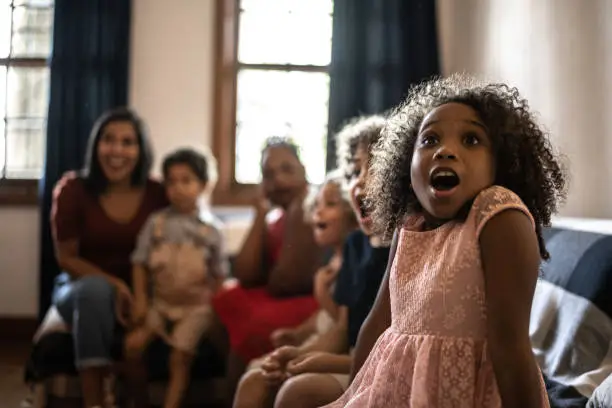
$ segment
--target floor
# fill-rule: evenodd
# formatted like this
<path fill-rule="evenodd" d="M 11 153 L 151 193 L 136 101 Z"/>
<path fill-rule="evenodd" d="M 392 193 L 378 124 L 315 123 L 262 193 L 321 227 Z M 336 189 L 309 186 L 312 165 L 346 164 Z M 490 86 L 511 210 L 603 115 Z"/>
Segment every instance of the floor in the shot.
<path fill-rule="evenodd" d="M 28 355 L 30 343 L 25 341 L 23 344 L 7 343 L 0 341 L 0 395 L 2 408 L 20 408 L 22 402 L 29 393 L 23 382 L 23 367 Z"/>

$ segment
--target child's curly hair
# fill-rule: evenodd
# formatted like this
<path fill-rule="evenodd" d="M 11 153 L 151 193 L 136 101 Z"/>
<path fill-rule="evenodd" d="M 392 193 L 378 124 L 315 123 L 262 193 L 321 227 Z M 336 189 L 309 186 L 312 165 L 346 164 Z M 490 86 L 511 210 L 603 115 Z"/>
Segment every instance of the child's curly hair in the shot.
<path fill-rule="evenodd" d="M 304 202 L 304 213 L 306 222 L 311 224 L 316 207 L 316 200 L 319 193 L 323 187 L 329 184 L 335 185 L 338 189 L 344 207 L 345 207 L 348 224 L 351 225 L 357 226 L 357 220 L 353 210 L 352 209 L 350 203 L 350 196 L 347 183 L 345 181 L 345 176 L 343 172 L 339 170 L 333 170 L 327 174 L 325 179 L 319 187 L 311 190 Z"/>
<path fill-rule="evenodd" d="M 336 136 L 336 153 L 338 169 L 342 172 L 348 181 L 354 172 L 354 159 L 357 149 L 361 146 L 365 147 L 369 150 L 380 139 L 382 131 L 386 123 L 385 117 L 378 115 L 372 115 L 353 118 L 346 123 Z"/>
<path fill-rule="evenodd" d="M 473 108 L 486 125 L 492 142 L 496 164 L 496 183 L 518 194 L 534 217 L 541 258 L 549 259 L 542 236 L 542 227 L 550 225 L 551 215 L 555 213 L 560 202 L 566 198 L 566 180 L 564 168 L 555 154 L 547 134 L 539 126 L 529 109 L 527 100 L 521 97 L 517 89 L 504 84 L 484 84 L 464 75 L 455 75 L 445 78 L 437 79 L 414 86 L 410 91 L 405 102 L 396 109 L 388 120 L 380 140 L 372 151 L 372 162 L 367 184 L 369 203 L 377 232 L 389 236 L 403 221 L 406 215 L 421 211 L 420 203 L 411 188 L 410 168 L 416 140 L 422 120 L 432 109 L 447 103 L 461 103 Z"/>

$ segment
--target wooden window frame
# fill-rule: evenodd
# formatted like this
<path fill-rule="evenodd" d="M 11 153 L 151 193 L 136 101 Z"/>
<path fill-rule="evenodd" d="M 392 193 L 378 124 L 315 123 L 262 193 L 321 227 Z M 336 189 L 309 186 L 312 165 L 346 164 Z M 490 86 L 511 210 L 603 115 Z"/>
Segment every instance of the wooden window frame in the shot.
<path fill-rule="evenodd" d="M 0 206 L 34 206 L 39 203 L 38 194 L 39 179 L 24 179 L 0 177 Z M 43 58 L 0 58 L 0 66 L 13 67 L 43 67 L 48 66 L 48 61 Z M 6 120 L 4 117 L 2 120 Z"/>
<path fill-rule="evenodd" d="M 240 63 L 238 59 L 239 27 L 239 19 L 240 11 L 239 0 L 216 0 L 216 10 L 214 88 L 214 105 L 212 143 L 212 151 L 218 161 L 218 181 L 212 199 L 214 205 L 227 206 L 246 206 L 254 204 L 259 194 L 258 185 L 238 183 L 235 178 L 236 140 L 237 78 L 239 69 L 252 69 L 286 71 L 319 72 L 329 72 L 329 66 L 300 65 L 288 64 L 252 64 Z"/>
<path fill-rule="evenodd" d="M 38 190 L 39 184 L 39 179 L 24 179 L 0 177 L 0 206 L 35 206 L 39 204 Z M 0 58 L 0 66 L 13 67 L 48 67 L 48 61 L 46 58 L 12 57 Z M 1 119 L 6 121 L 6 118 Z M 1 97 L 5 97 L 3 94 Z"/>

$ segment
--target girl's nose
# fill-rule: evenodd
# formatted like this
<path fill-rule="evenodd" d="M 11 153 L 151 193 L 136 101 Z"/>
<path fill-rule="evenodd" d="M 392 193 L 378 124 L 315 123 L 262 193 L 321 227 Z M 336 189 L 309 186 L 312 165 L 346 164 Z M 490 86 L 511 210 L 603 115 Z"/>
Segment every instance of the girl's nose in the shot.
<path fill-rule="evenodd" d="M 435 155 L 435 159 L 442 160 L 453 160 L 457 158 L 453 150 L 446 145 L 442 145 L 438 150 Z"/>

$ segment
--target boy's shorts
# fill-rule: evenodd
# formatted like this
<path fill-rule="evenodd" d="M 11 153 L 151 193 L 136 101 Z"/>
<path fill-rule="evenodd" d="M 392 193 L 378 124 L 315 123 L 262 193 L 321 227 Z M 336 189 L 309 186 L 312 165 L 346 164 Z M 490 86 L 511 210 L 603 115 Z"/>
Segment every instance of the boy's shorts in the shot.
<path fill-rule="evenodd" d="M 210 330 L 214 317 L 212 308 L 209 306 L 198 306 L 185 310 L 181 317 L 177 319 L 172 319 L 160 309 L 153 307 L 150 309 L 147 317 L 147 326 L 157 334 L 167 343 L 172 347 L 178 350 L 191 354 L 195 353 L 202 338 L 206 332 Z"/>

